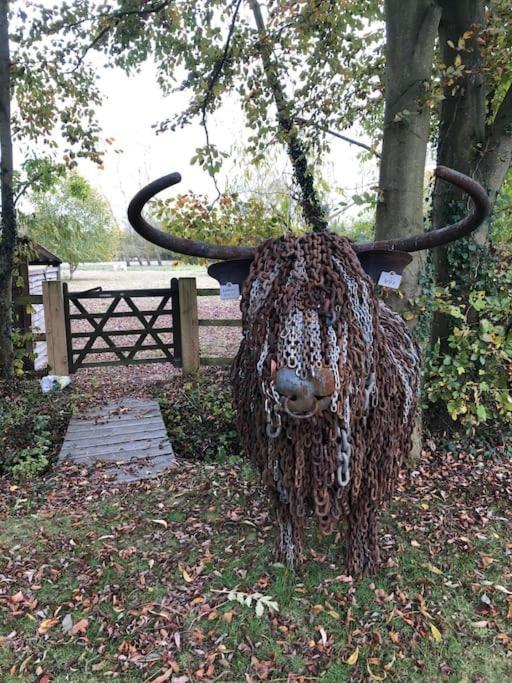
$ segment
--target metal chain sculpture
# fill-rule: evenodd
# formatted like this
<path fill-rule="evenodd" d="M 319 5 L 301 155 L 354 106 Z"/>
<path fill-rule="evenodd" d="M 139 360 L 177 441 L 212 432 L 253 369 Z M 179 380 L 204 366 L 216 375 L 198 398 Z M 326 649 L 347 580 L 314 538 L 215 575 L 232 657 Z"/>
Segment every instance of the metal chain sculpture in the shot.
<path fill-rule="evenodd" d="M 411 259 L 409 252 L 436 247 L 463 237 L 478 227 L 489 214 L 489 201 L 482 187 L 470 178 L 445 167 L 437 167 L 436 175 L 469 193 L 474 203 L 473 213 L 454 225 L 402 239 L 360 244 L 326 231 L 298 237 L 289 236 L 267 241 L 256 248 L 210 245 L 169 235 L 152 227 L 141 215 L 144 204 L 158 192 L 180 181 L 180 174 L 171 174 L 152 183 L 136 194 L 128 209 L 129 222 L 140 235 L 157 245 L 179 253 L 224 260 L 209 267 L 210 273 L 220 281 L 242 284 L 243 339 L 231 373 L 239 429 L 246 452 L 259 469 L 272 499 L 277 527 L 276 558 L 294 568 L 303 560 L 302 542 L 308 515 L 313 514 L 320 529 L 327 534 L 335 530 L 343 519 L 347 522 L 346 563 L 350 574 L 374 573 L 379 564 L 378 513 L 394 489 L 402 462 L 410 449 L 420 380 L 420 353 L 404 321 L 377 298 L 374 282 L 383 270 L 400 272 Z"/>

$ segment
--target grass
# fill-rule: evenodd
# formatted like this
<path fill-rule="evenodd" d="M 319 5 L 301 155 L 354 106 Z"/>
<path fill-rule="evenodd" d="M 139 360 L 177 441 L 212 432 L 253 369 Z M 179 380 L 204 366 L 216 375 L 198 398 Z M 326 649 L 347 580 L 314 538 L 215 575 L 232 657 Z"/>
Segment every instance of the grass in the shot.
<path fill-rule="evenodd" d="M 424 492 L 417 500 L 404 488 L 386 515 L 387 562 L 377 577 L 354 581 L 343 574 L 342 541 L 309 533 L 308 547 L 314 549 L 301 573 L 295 574 L 272 562 L 272 531 L 265 498 L 251 469 L 233 460 L 219 465 L 183 464 L 160 481 L 111 492 L 76 475 L 63 477 L 54 500 L 41 494 L 31 511 L 7 515 L 0 533 L 1 580 L 0 669 L 4 683 L 33 680 L 46 674 L 52 682 L 101 680 L 150 681 L 168 671 L 168 679 L 199 681 L 320 680 L 326 683 L 375 680 L 501 683 L 512 678 L 507 621 L 512 616 L 505 581 L 510 574 L 506 529 L 499 513 L 462 535 L 453 526 L 454 516 L 464 516 L 459 506 Z M 279 606 L 256 615 L 254 598 L 250 606 L 228 598 L 233 587 L 246 596 L 267 595 Z M 63 618 L 70 614 L 74 625 L 85 619 L 85 627 L 76 633 L 63 631 Z M 432 522 L 451 514 L 452 518 L 440 536 Z M 46 618 L 56 620 L 45 633 L 37 632 Z"/>

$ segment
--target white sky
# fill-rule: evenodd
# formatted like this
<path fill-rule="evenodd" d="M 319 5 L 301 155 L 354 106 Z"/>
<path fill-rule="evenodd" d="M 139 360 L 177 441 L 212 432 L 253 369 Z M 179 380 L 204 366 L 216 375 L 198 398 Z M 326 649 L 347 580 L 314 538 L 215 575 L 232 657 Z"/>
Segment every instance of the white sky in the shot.
<path fill-rule="evenodd" d="M 103 171 L 90 162 L 81 161 L 79 171 L 110 201 L 115 215 L 122 225 L 125 221 L 126 207 L 131 197 L 144 184 L 162 175 L 178 170 L 183 178 L 178 190 L 205 193 L 213 197 L 216 195 L 212 180 L 199 166 L 189 164 L 197 146 L 204 146 L 204 131 L 197 122 L 173 133 L 156 134 L 151 125 L 180 112 L 187 104 L 187 93 L 178 93 L 164 98 L 156 82 L 154 68 L 147 63 L 140 73 L 129 77 L 120 70 L 106 70 L 101 74 L 100 85 L 104 95 L 103 104 L 97 115 L 105 138 L 114 137 L 114 144 L 106 147 Z M 326 161 L 326 174 L 329 181 L 352 194 L 362 191 L 375 177 L 375 166 L 368 164 L 364 170 L 357 157 L 358 148 L 334 139 L 332 153 Z M 233 143 L 242 141 L 246 136 L 242 113 L 234 103 L 231 107 L 226 106 L 209 121 L 210 139 L 224 151 L 229 152 Z M 220 188 L 224 186 L 223 174 L 231 172 L 228 158 L 220 175 Z"/>

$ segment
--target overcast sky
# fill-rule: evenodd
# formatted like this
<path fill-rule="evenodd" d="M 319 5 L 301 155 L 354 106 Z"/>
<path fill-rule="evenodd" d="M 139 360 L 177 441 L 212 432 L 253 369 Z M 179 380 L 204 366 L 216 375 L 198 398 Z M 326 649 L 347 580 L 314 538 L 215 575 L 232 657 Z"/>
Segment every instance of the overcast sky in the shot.
<path fill-rule="evenodd" d="M 214 185 L 209 175 L 198 167 L 190 165 L 190 160 L 198 146 L 204 145 L 204 133 L 198 122 L 178 131 L 157 135 L 151 125 L 180 112 L 187 103 L 187 93 L 178 93 L 164 98 L 157 84 L 153 67 L 147 63 L 139 74 L 127 77 L 121 70 L 106 70 L 101 73 L 100 85 L 103 92 L 103 104 L 98 114 L 104 138 L 114 138 L 114 144 L 106 146 L 104 169 L 100 170 L 90 162 L 80 162 L 79 171 L 89 179 L 95 188 L 101 191 L 111 203 L 116 218 L 123 223 L 128 201 L 141 186 L 153 179 L 173 171 L 179 171 L 182 176 L 180 191 L 190 190 L 216 196 Z M 363 170 L 357 157 L 359 148 L 334 140 L 332 153 L 326 161 L 326 174 L 328 179 L 351 193 L 362 191 L 375 177 L 375 166 L 369 165 Z M 211 119 L 209 127 L 211 140 L 224 151 L 229 152 L 234 142 L 241 143 L 246 137 L 242 114 L 234 98 L 231 106 L 225 105 L 220 112 Z M 230 173 L 229 159 L 224 165 L 225 173 Z M 221 172 L 220 179 L 221 190 L 225 180 Z"/>

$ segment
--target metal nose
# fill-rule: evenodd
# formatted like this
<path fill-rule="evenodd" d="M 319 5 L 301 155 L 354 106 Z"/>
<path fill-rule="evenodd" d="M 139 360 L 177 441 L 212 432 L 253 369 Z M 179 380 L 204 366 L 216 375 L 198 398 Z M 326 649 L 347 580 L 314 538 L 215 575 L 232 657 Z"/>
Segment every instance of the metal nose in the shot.
<path fill-rule="evenodd" d="M 312 414 L 329 406 L 329 398 L 335 390 L 335 384 L 333 375 L 330 369 L 324 367 L 312 369 L 306 378 L 299 377 L 294 369 L 285 367 L 278 370 L 275 376 L 275 387 L 278 393 L 285 399 L 284 404 L 286 411 L 290 414 Z"/>
<path fill-rule="evenodd" d="M 278 370 L 275 376 L 275 386 L 277 391 L 283 396 L 294 398 L 303 397 L 312 392 L 312 388 L 311 383 L 308 379 L 304 379 L 298 376 L 295 370 L 291 368 L 285 367 Z"/>

